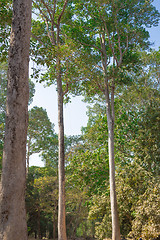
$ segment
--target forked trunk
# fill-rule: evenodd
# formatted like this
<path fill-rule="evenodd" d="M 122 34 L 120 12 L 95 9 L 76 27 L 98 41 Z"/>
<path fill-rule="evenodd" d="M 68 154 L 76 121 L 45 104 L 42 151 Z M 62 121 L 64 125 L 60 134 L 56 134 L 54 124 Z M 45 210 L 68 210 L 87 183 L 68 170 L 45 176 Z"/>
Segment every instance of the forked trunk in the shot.
<path fill-rule="evenodd" d="M 26 168 L 26 144 L 28 120 L 28 109 L 29 87 L 28 79 L 29 61 L 29 46 L 30 40 L 31 18 L 31 0 L 13 0 L 13 14 L 11 35 L 10 42 L 9 59 L 8 76 L 7 99 L 6 119 L 5 138 L 3 156 L 3 161 L 2 176 L 0 190 L 0 240 L 28 240 L 27 231 L 25 201 Z"/>

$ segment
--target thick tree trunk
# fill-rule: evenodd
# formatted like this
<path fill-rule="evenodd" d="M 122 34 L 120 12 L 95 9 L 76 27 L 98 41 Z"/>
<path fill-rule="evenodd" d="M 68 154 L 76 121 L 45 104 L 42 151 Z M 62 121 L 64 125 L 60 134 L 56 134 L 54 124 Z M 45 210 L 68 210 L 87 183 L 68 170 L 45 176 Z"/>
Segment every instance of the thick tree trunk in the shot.
<path fill-rule="evenodd" d="M 58 211 L 58 240 L 65 240 L 67 239 L 66 232 L 65 205 L 65 163 L 64 144 L 64 132 L 63 113 L 63 96 L 62 83 L 60 69 L 60 61 L 61 60 L 57 59 L 57 66 L 58 72 L 57 81 L 58 101 L 58 125 L 59 131 L 58 135 L 59 149 L 59 157 L 58 162 L 59 166 L 58 167 L 59 187 L 59 192 Z"/>
<path fill-rule="evenodd" d="M 25 209 L 25 194 L 26 172 L 26 143 L 28 119 L 28 109 L 29 87 L 28 79 L 29 61 L 29 48 L 31 24 L 31 0 L 13 0 L 13 15 L 11 35 L 10 43 L 9 58 L 7 99 L 6 120 L 5 138 L 3 156 L 3 164 L 0 194 L 0 240 L 27 240 L 26 210 Z"/>
<path fill-rule="evenodd" d="M 110 105 L 109 93 L 108 84 L 106 84 L 105 99 L 106 97 L 106 108 L 108 127 L 108 141 L 109 161 L 109 168 L 110 188 L 110 197 L 111 205 L 112 225 L 112 240 L 120 240 L 120 230 L 119 221 L 118 210 L 116 193 L 115 176 L 115 169 L 114 150 L 114 87 L 112 86 L 111 100 L 111 104 Z"/>

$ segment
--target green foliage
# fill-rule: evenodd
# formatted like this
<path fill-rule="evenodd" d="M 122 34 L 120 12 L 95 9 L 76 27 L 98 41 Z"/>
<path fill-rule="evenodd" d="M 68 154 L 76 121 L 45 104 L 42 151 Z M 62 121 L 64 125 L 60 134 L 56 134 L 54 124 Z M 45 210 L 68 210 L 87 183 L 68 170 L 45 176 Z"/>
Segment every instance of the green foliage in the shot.
<path fill-rule="evenodd" d="M 115 92 L 115 112 L 116 116 L 115 123 L 115 145 L 116 171 L 116 176 L 117 194 L 120 218 L 121 232 L 124 237 L 131 236 L 137 238 L 141 236 L 147 239 L 156 238 L 159 233 L 158 223 L 159 219 L 155 209 L 158 208 L 158 191 L 157 186 L 159 183 L 159 139 L 159 97 L 158 86 L 155 81 L 151 72 L 150 67 L 147 62 L 147 67 L 144 65 L 142 70 L 135 75 L 135 80 L 133 85 L 129 85 L 125 87 L 119 86 Z M 83 137 L 81 141 L 69 155 L 69 166 L 67 166 L 67 174 L 69 182 L 74 185 L 79 186 L 87 192 L 88 199 L 86 200 L 89 212 L 89 219 L 95 221 L 95 235 L 98 239 L 111 238 L 111 218 L 109 194 L 108 175 L 108 166 L 107 143 L 106 139 L 107 133 L 107 120 L 105 114 L 105 102 L 103 98 L 97 98 L 92 98 L 93 105 L 88 110 L 88 116 L 89 118 L 87 127 L 83 129 Z M 155 206 L 152 215 L 152 205 Z"/>
<path fill-rule="evenodd" d="M 120 219 L 121 231 L 122 236 L 126 237 L 128 234 L 133 238 L 138 238 L 141 236 L 146 239 L 156 238 L 159 234 L 159 215 L 156 210 L 159 209 L 159 203 L 158 199 L 159 191 L 157 180 L 149 173 L 143 168 L 136 163 L 130 163 L 122 168 L 118 169 L 116 176 L 117 191 L 117 195 L 119 206 Z M 108 192 L 101 195 L 95 195 L 92 200 L 92 204 L 90 208 L 89 215 L 89 219 L 95 219 L 95 235 L 99 239 L 110 238 L 112 233 L 111 228 L 111 222 L 110 201 Z"/>
<path fill-rule="evenodd" d="M 53 235 L 53 222 L 58 220 L 56 216 L 57 212 L 58 197 L 57 188 L 57 178 L 52 176 L 53 171 L 52 171 L 48 168 L 31 167 L 27 177 L 27 183 L 26 204 L 28 220 L 29 234 L 30 235 L 31 235 L 38 232 L 39 237 L 41 236 L 45 236 L 47 230 L 48 231 L 51 238 Z"/>
<path fill-rule="evenodd" d="M 110 205 L 109 190 L 109 188 L 107 192 L 107 187 L 106 190 L 102 195 L 94 195 L 92 199 L 92 204 L 90 208 L 89 215 L 89 219 L 93 219 L 95 222 L 95 237 L 99 238 L 97 239 L 111 238 L 112 234 L 111 223 L 111 216 Z"/>
<path fill-rule="evenodd" d="M 85 188 L 89 195 L 96 193 L 102 192 L 106 187 L 106 179 L 108 175 L 108 167 L 107 160 L 104 158 L 105 154 L 104 150 L 99 151 L 89 152 L 88 150 L 84 152 L 83 150 L 82 150 L 73 157 L 70 161 L 69 167 L 67 168 L 70 175 L 72 172 L 72 175 L 68 177 L 70 182 L 71 181 L 75 183 L 73 184 L 79 185 L 82 189 Z"/>
<path fill-rule="evenodd" d="M 80 237 L 86 238 L 93 236 L 99 239 L 110 238 L 112 233 L 111 226 L 111 217 L 109 193 L 108 139 L 107 121 L 104 94 L 105 89 L 104 76 L 107 75 L 109 90 L 111 90 L 111 83 L 114 78 L 115 86 L 115 151 L 117 196 L 118 200 L 121 232 L 124 237 L 130 236 L 136 238 L 152 239 L 160 235 L 159 222 L 159 175 L 160 171 L 159 136 L 160 131 L 159 126 L 160 115 L 159 108 L 160 99 L 159 92 L 160 51 L 149 50 L 149 35 L 145 27 L 157 26 L 160 15 L 152 5 L 153 1 L 143 0 L 127 0 L 69 1 L 60 21 L 60 31 L 58 36 L 58 24 L 64 1 L 39 0 L 41 1 L 33 1 L 34 18 L 32 20 L 31 57 L 35 61 L 34 76 L 39 82 L 44 82 L 48 86 L 56 83 L 58 71 L 60 71 L 63 84 L 64 102 L 68 102 L 70 93 L 74 95 L 84 94 L 87 101 L 93 104 L 88 108 L 88 125 L 82 129 L 82 136 L 73 136 L 65 137 L 66 175 L 66 214 L 68 235 L 73 238 Z M 50 237 L 57 236 L 57 204 L 58 194 L 57 187 L 58 151 L 58 137 L 54 130 L 54 125 L 50 122 L 46 110 L 34 106 L 29 112 L 28 145 L 28 155 L 39 152 L 45 164 L 45 168 L 31 167 L 27 177 L 27 189 L 26 200 L 29 236 Z M 10 32 L 11 18 L 11 1 L 1 0 L 0 7 L 0 45 L 1 59 L 6 58 L 9 44 L 8 36 Z M 0 73 L 0 170 L 2 163 L 2 156 L 5 116 L 5 107 L 7 84 L 7 64 L 1 62 Z M 34 84 L 30 81 L 30 104 L 34 94 Z M 60 69 L 57 68 L 56 60 L 60 58 Z M 142 52 L 145 48 L 149 52 Z"/>
<path fill-rule="evenodd" d="M 143 166 L 147 170 L 158 176 L 160 172 L 160 154 L 159 156 L 160 145 L 159 141 L 160 137 L 160 123 L 159 125 L 160 120 L 160 116 L 159 105 L 160 101 L 157 99 L 158 101 L 154 102 L 156 101 L 151 100 L 150 104 L 146 106 L 146 108 L 142 114 L 142 118 L 138 120 L 139 128 L 137 135 L 137 139 L 134 142 L 133 150 L 134 150 L 136 157 L 138 162 L 142 162 Z"/>
<path fill-rule="evenodd" d="M 54 132 L 53 128 L 54 126 L 50 121 L 47 114 L 46 110 L 41 107 L 33 107 L 29 112 L 29 117 L 28 136 L 28 140 L 31 141 L 30 146 L 30 154 L 36 153 L 41 151 L 49 139 L 50 138 L 54 136 Z"/>
<path fill-rule="evenodd" d="M 67 180 L 66 189 L 66 215 L 67 231 L 69 236 L 73 238 L 77 237 L 75 236 L 81 237 L 79 236 L 84 236 L 85 233 L 84 232 L 82 229 L 82 223 L 86 224 L 87 220 L 88 213 L 88 209 L 85 203 L 87 198 L 86 192 L 82 190 L 82 191 L 76 186 L 70 185 L 70 184 Z"/>
<path fill-rule="evenodd" d="M 64 96 L 64 102 L 69 102 L 69 93 L 74 94 L 72 95 L 78 94 L 79 77 L 80 61 L 77 57 L 80 53 L 76 43 L 72 41 L 67 37 L 65 28 L 70 23 L 74 13 L 72 12 L 73 4 L 68 0 L 66 7 L 63 1 L 58 2 L 46 1 L 33 2 L 34 15 L 35 17 L 32 21 L 32 31 L 31 46 L 32 58 L 36 64 L 36 66 L 33 70 L 33 76 L 40 82 L 44 82 L 48 87 L 52 84 L 56 84 L 57 79 L 60 69 L 60 77 L 62 81 L 62 85 Z M 38 66 L 43 66 L 43 72 L 37 67 Z M 58 59 L 60 65 L 58 70 L 57 63 Z"/>
<path fill-rule="evenodd" d="M 47 231 L 49 236 L 53 238 L 53 225 L 55 228 L 55 233 L 57 237 L 57 220 L 58 198 L 58 182 L 57 176 L 53 176 L 55 171 L 50 167 L 46 166 L 48 167 L 43 168 L 35 167 L 30 167 L 30 169 L 27 178 L 27 188 L 26 201 L 29 231 L 29 235 L 33 235 L 34 232 L 38 232 L 38 226 L 40 226 L 40 231 L 39 235 L 44 236 Z M 86 191 L 80 191 L 76 186 L 74 187 L 67 183 L 66 190 L 66 208 L 67 228 L 68 234 L 73 237 L 75 237 L 78 231 L 81 231 L 81 224 L 85 222 L 84 219 L 85 217 L 87 220 L 88 210 L 85 204 L 86 198 Z M 42 225 L 45 224 L 45 227 Z"/>
<path fill-rule="evenodd" d="M 6 60 L 8 57 L 9 40 L 9 36 L 11 27 L 12 9 L 11 3 L 13 2 L 10 0 L 1 0 L 0 5 L 0 61 L 6 61 Z"/>
<path fill-rule="evenodd" d="M 137 0 L 131 2 L 127 0 L 119 1 L 94 1 L 75 1 L 74 4 L 75 17 L 71 26 L 67 26 L 68 35 L 82 46 L 88 54 L 88 61 L 84 61 L 89 66 L 87 72 L 84 66 L 84 80 L 81 86 L 84 92 L 91 97 L 96 94 L 100 95 L 105 92 L 104 79 L 105 75 L 108 81 L 114 81 L 116 86 L 132 84 L 134 78 L 135 72 L 139 71 L 140 65 L 139 54 L 137 53 L 137 49 L 146 49 L 149 45 L 149 40 L 148 42 L 149 34 L 144 27 L 156 26 L 160 18 L 160 15 L 153 5 L 151 1 Z M 94 64 L 91 66 L 91 55 L 94 60 Z M 96 54 L 97 58 L 94 58 Z"/>
<path fill-rule="evenodd" d="M 57 170 L 57 166 L 58 146 L 58 139 L 57 134 L 54 133 L 54 123 L 53 125 L 48 117 L 46 110 L 41 107 L 33 107 L 29 112 L 29 122 L 27 138 L 28 141 L 27 146 L 28 146 L 27 151 L 28 156 L 30 156 L 34 153 L 40 153 L 42 157 L 42 160 L 45 162 L 46 166 L 50 166 L 54 167 L 55 173 Z"/>
<path fill-rule="evenodd" d="M 160 235 L 160 228 L 159 224 L 160 220 L 160 210 L 159 198 L 160 194 L 159 187 L 159 180 L 157 184 L 157 182 L 150 181 L 149 183 L 148 181 L 148 187 L 144 194 L 139 199 L 137 203 L 137 205 L 135 209 L 135 218 L 132 225 L 132 232 L 129 234 L 135 237 L 142 236 L 142 238 L 147 239 L 147 240 L 155 238 Z"/>
<path fill-rule="evenodd" d="M 7 24 L 11 24 L 11 18 L 12 14 L 11 7 L 11 1 L 9 0 L 1 0 L 0 5 L 0 20 L 1 26 L 5 26 Z"/>
<path fill-rule="evenodd" d="M 99 115 L 95 121 L 94 124 L 89 122 L 87 128 L 82 130 L 84 133 L 80 142 L 72 149 L 71 149 L 67 159 L 69 164 L 66 169 L 68 177 L 67 178 L 73 185 L 73 183 L 81 188 L 86 190 L 90 197 L 93 193 L 98 194 L 105 190 L 108 183 L 107 178 L 108 180 L 108 160 L 107 147 L 106 136 L 107 132 L 106 129 L 107 123 L 106 116 L 102 117 Z"/>

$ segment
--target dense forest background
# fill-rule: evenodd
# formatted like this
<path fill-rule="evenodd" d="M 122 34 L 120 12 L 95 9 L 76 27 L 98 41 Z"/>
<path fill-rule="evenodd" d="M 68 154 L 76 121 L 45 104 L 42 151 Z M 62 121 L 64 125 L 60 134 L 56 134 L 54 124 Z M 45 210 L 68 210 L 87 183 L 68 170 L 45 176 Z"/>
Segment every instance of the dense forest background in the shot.
<path fill-rule="evenodd" d="M 42 0 L 33 2 L 33 8 L 32 29 L 30 57 L 34 63 L 33 73 L 30 77 L 30 93 L 29 106 L 33 100 L 35 92 L 35 80 L 49 86 L 55 84 L 58 70 L 60 71 L 65 105 L 69 102 L 71 96 L 83 96 L 88 106 L 87 114 L 88 118 L 87 126 L 82 128 L 81 135 L 65 136 L 65 169 L 66 209 L 66 221 L 67 235 L 69 239 L 81 238 L 88 239 L 103 239 L 112 237 L 110 201 L 109 166 L 108 139 L 108 126 L 107 121 L 104 76 L 107 76 L 110 102 L 112 98 L 112 93 L 114 89 L 114 127 L 115 171 L 116 187 L 121 237 L 136 239 L 141 237 L 145 239 L 153 239 L 160 236 L 160 207 L 159 202 L 160 168 L 160 47 L 157 51 L 150 45 L 147 27 L 158 26 L 160 15 L 150 1 L 136 0 L 131 2 L 126 0 L 120 1 L 115 0 L 105 1 L 66 1 L 65 10 L 63 1 L 53 1 Z M 26 199 L 28 235 L 40 239 L 44 238 L 57 239 L 58 209 L 58 135 L 54 129 L 54 124 L 50 120 L 45 109 L 36 106 L 29 110 L 29 122 L 27 138 L 26 169 L 27 184 L 26 193 Z M 0 169 L 2 169 L 2 164 L 5 124 L 7 86 L 8 50 L 12 11 L 11 1 L 2 0 L 0 4 L 0 91 Z M 44 167 L 29 166 L 30 158 L 35 153 L 39 153 L 41 158 L 44 163 Z M 57 59 L 60 59 L 61 64 L 57 70 Z M 59 40 L 55 39 L 57 34 Z"/>

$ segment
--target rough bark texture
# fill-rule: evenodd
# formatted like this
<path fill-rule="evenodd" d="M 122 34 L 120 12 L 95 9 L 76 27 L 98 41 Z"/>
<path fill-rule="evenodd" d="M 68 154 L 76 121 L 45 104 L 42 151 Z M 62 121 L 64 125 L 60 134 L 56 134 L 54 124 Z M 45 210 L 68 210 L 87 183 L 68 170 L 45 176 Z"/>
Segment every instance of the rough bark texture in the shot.
<path fill-rule="evenodd" d="M 31 23 L 31 0 L 13 0 L 13 14 L 11 35 L 10 42 L 9 58 L 8 79 L 7 105 L 6 114 L 6 122 L 5 137 L 3 157 L 3 163 L 2 176 L 0 188 L 0 240 L 28 240 L 27 233 L 26 217 L 25 204 L 25 193 L 26 171 L 26 142 L 28 119 L 28 109 L 29 87 L 28 79 L 29 61 L 29 47 Z"/>
<path fill-rule="evenodd" d="M 59 193 L 58 212 L 58 240 L 66 240 L 67 238 L 66 233 L 66 229 L 65 202 L 65 163 L 64 144 L 64 132 L 63 113 L 63 96 L 62 83 L 60 69 L 60 61 L 61 60 L 57 59 L 57 70 L 58 68 L 57 82 L 58 102 L 58 124 L 59 132 L 58 136 L 59 148 L 59 157 L 58 161 L 59 167 L 58 166 L 59 188 Z"/>

